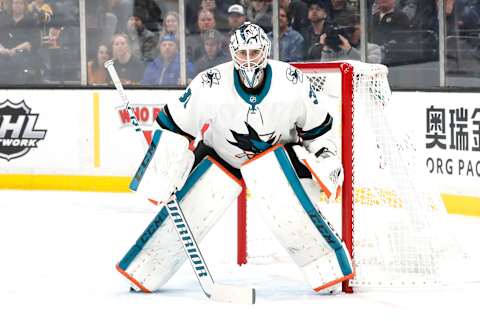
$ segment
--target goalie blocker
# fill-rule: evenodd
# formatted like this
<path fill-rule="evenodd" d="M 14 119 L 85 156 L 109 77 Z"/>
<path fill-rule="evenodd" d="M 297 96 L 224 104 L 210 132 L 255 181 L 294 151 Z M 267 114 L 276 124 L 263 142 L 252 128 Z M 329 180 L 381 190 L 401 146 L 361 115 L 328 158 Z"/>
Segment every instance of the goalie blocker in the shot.
<path fill-rule="evenodd" d="M 335 289 L 338 284 L 354 277 L 354 271 L 349 253 L 341 239 L 326 219 L 315 206 L 307 194 L 300 181 L 289 157 L 283 146 L 277 145 L 250 160 L 241 167 L 242 174 L 250 193 L 262 210 L 260 211 L 267 225 L 301 270 L 306 280 L 315 291 L 323 293 L 328 293 Z M 269 179 L 265 177 L 264 173 L 269 173 Z"/>

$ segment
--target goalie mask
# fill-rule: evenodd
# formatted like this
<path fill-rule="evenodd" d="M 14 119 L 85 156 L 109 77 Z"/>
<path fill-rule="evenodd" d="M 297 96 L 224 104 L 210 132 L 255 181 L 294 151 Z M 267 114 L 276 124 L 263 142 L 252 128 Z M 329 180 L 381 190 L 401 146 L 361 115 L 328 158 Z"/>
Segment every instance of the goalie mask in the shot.
<path fill-rule="evenodd" d="M 262 28 L 257 25 L 246 22 L 241 26 L 231 35 L 229 48 L 235 68 L 239 71 L 241 82 L 248 88 L 254 88 L 258 86 L 263 78 L 264 70 L 267 64 L 267 60 L 270 54 L 271 42 Z"/>

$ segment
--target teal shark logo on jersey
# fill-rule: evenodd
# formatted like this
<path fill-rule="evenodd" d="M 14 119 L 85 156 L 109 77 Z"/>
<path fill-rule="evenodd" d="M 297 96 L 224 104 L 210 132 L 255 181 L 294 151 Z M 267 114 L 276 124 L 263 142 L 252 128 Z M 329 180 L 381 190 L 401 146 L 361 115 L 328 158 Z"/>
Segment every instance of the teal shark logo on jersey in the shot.
<path fill-rule="evenodd" d="M 303 82 L 303 74 L 296 68 L 289 67 L 286 71 L 286 78 L 294 84 L 301 83 Z"/>
<path fill-rule="evenodd" d="M 247 128 L 248 133 L 244 134 L 238 133 L 232 130 L 229 130 L 236 141 L 232 141 L 226 140 L 231 144 L 243 150 L 244 152 L 235 156 L 239 158 L 246 157 L 249 159 L 273 146 L 278 139 L 274 134 L 274 132 L 260 135 L 255 129 L 246 122 L 244 122 Z M 267 140 L 263 140 L 261 136 L 267 137 Z"/>

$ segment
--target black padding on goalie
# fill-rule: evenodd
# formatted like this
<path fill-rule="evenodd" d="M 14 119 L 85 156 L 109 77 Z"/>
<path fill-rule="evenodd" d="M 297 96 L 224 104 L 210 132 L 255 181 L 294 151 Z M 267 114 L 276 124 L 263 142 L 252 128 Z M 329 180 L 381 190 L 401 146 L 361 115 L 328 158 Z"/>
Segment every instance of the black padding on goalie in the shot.
<path fill-rule="evenodd" d="M 289 143 L 284 145 L 284 147 L 296 173 L 299 178 L 312 178 L 312 176 L 310 172 L 307 168 L 298 158 L 294 150 L 293 151 L 293 146 L 297 145 L 301 145 L 298 143 Z"/>

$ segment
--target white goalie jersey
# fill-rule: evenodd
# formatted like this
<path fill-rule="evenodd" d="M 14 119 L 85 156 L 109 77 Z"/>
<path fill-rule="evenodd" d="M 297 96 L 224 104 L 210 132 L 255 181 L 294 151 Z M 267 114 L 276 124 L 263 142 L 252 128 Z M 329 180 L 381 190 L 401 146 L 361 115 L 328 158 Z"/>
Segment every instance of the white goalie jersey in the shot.
<path fill-rule="evenodd" d="M 193 138 L 199 135 L 204 125 L 208 123 L 208 128 L 203 135 L 204 144 L 214 149 L 220 157 L 235 168 L 240 168 L 244 162 L 276 144 L 301 142 L 309 149 L 310 144 L 321 137 L 325 137 L 331 130 L 333 120 L 328 110 L 333 107 L 330 99 L 314 92 L 307 77 L 300 71 L 291 65 L 279 61 L 269 60 L 266 69 L 264 87 L 256 94 L 248 93 L 241 85 L 240 80 L 232 62 L 222 64 L 200 73 L 192 82 L 179 99 L 171 103 L 159 114 L 157 121 L 161 127 Z M 316 149 L 309 151 L 315 153 Z"/>

